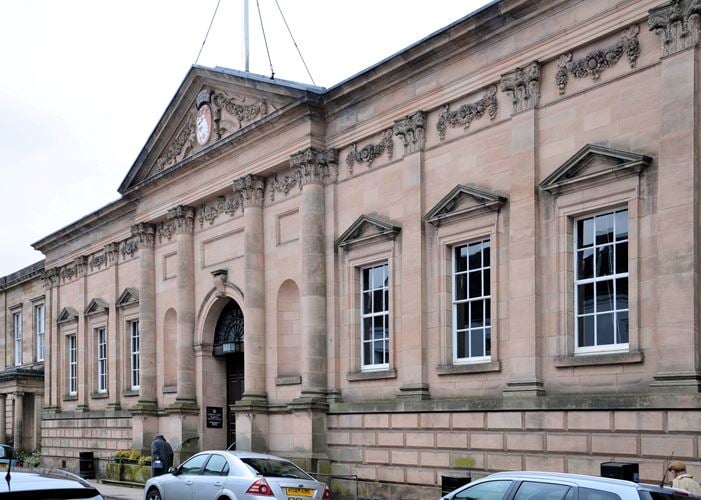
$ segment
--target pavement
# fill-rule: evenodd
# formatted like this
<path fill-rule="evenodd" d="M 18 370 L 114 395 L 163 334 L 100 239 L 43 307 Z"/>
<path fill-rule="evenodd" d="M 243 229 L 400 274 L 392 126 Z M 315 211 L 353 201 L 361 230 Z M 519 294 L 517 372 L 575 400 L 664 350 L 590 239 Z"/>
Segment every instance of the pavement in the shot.
<path fill-rule="evenodd" d="M 134 487 L 105 483 L 97 480 L 88 481 L 97 488 L 106 500 L 144 500 L 144 495 L 143 488 L 139 487 Z"/>

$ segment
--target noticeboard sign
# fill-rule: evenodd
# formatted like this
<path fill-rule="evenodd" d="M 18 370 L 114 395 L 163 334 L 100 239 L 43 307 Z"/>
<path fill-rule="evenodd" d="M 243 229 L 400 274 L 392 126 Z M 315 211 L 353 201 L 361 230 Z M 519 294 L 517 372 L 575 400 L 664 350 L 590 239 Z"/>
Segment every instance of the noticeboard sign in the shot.
<path fill-rule="evenodd" d="M 223 407 L 216 407 L 206 406 L 206 428 L 223 428 Z"/>

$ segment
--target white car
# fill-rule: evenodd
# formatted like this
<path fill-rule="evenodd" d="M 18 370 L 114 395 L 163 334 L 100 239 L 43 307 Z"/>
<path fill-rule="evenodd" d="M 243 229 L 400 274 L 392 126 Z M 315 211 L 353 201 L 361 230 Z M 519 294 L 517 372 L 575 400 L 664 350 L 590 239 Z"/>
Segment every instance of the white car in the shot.
<path fill-rule="evenodd" d="M 168 473 L 148 479 L 144 489 L 145 500 L 248 500 L 259 500 L 265 498 L 307 500 L 329 500 L 330 492 L 326 485 L 318 481 L 290 461 L 273 455 L 238 451 L 213 451 L 200 452 L 176 467 L 172 467 Z"/>
<path fill-rule="evenodd" d="M 445 495 L 441 500 L 689 500 L 698 498 L 685 491 L 671 488 L 616 479 L 574 474 L 518 471 L 495 473 L 485 478 L 468 484 Z"/>

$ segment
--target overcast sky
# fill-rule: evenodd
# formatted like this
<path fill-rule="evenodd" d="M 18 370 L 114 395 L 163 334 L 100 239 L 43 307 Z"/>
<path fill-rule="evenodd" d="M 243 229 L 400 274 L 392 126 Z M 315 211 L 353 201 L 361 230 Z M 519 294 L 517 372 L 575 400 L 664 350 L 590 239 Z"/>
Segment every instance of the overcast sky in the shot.
<path fill-rule="evenodd" d="M 218 0 L 0 0 L 0 209 L 1 213 L 0 276 L 7 275 L 43 258 L 30 245 L 119 197 L 116 191 L 199 52 Z M 330 87 L 475 10 L 489 0 L 277 0 L 317 85 Z M 222 0 L 198 64 L 243 70 L 242 29 L 242 0 Z M 283 22 L 274 0 L 258 0 L 276 77 L 311 84 Z M 256 0 L 250 0 L 250 72 L 270 76 L 270 66 L 262 40 Z"/>

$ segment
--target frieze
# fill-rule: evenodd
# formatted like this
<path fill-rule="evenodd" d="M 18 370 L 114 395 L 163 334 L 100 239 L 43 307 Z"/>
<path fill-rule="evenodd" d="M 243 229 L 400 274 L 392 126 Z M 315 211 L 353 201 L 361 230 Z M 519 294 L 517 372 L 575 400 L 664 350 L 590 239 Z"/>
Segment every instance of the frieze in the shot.
<path fill-rule="evenodd" d="M 122 242 L 120 251 L 122 255 L 123 260 L 127 260 L 127 257 L 133 258 L 138 251 L 138 243 L 136 239 L 129 239 Z"/>
<path fill-rule="evenodd" d="M 355 143 L 350 147 L 350 151 L 346 157 L 346 163 L 348 167 L 350 176 L 353 172 L 353 167 L 355 162 L 362 163 L 367 163 L 368 168 L 370 168 L 374 160 L 382 155 L 386 150 L 389 161 L 393 156 L 393 129 L 386 129 L 383 133 L 381 141 L 376 144 L 369 144 L 365 146 L 360 150 L 357 149 L 357 144 Z"/>
<path fill-rule="evenodd" d="M 514 113 L 534 108 L 538 103 L 540 95 L 540 64 L 537 60 L 524 67 L 518 67 L 512 72 L 502 75 L 501 86 L 501 90 L 509 94 L 512 100 L 513 112 Z"/>
<path fill-rule="evenodd" d="M 301 190 L 302 186 L 299 171 L 295 170 L 292 175 L 285 175 L 279 176 L 276 172 L 267 180 L 267 189 L 270 195 L 270 202 L 275 201 L 275 191 L 283 193 L 287 196 L 293 187 L 298 186 Z"/>
<path fill-rule="evenodd" d="M 267 102 L 263 100 L 248 104 L 245 97 L 231 97 L 221 92 L 213 94 L 212 101 L 214 108 L 214 119 L 216 138 L 219 139 L 243 127 L 245 122 L 251 122 L 261 117 L 265 116 L 268 112 L 268 107 Z"/>
<path fill-rule="evenodd" d="M 265 180 L 263 177 L 250 174 L 234 180 L 234 193 L 240 193 L 241 199 L 244 209 L 250 207 L 262 207 L 263 205 L 265 189 Z"/>
<path fill-rule="evenodd" d="M 308 184 L 315 184 L 327 182 L 336 182 L 338 175 L 338 169 L 337 165 L 338 153 L 337 149 L 320 150 L 310 147 L 291 156 L 290 161 L 290 167 L 295 170 L 299 178 L 300 186 Z"/>
<path fill-rule="evenodd" d="M 617 64 L 625 53 L 631 68 L 634 68 L 640 53 L 640 44 L 638 39 L 639 27 L 637 23 L 624 31 L 621 40 L 606 49 L 598 49 L 591 52 L 582 59 L 574 60 L 571 52 L 560 56 L 558 63 L 559 68 L 556 74 L 555 79 L 560 95 L 565 93 L 570 74 L 576 78 L 584 78 L 591 75 L 593 81 L 597 81 L 603 71 Z"/>
<path fill-rule="evenodd" d="M 396 121 L 393 129 L 394 135 L 398 136 L 402 139 L 404 147 L 404 155 L 410 154 L 421 150 L 424 148 L 426 140 L 425 134 L 426 114 L 424 111 L 418 111 L 412 115 L 408 115 L 401 119 Z"/>
<path fill-rule="evenodd" d="M 449 111 L 449 104 L 442 107 L 440 116 L 436 126 L 439 133 L 440 140 L 444 140 L 447 132 L 447 126 L 456 127 L 462 126 L 464 129 L 468 129 L 473 121 L 482 118 L 486 112 L 492 121 L 496 118 L 498 107 L 498 101 L 496 95 L 498 89 L 493 85 L 486 89 L 482 98 L 477 102 L 463 105 L 454 111 Z"/>
<path fill-rule="evenodd" d="M 242 198 L 240 194 L 238 194 L 231 197 L 220 196 L 214 201 L 208 204 L 204 204 L 199 207 L 197 219 L 200 224 L 200 228 L 204 228 L 205 222 L 213 224 L 219 215 L 226 214 L 233 216 L 239 208 L 242 208 Z"/>
<path fill-rule="evenodd" d="M 89 262 L 90 271 L 99 270 L 103 267 L 108 267 L 111 263 L 115 261 L 117 256 L 117 250 L 115 244 L 112 243 L 105 246 L 102 252 L 92 255 Z"/>
<path fill-rule="evenodd" d="M 86 259 L 83 255 L 75 259 L 73 263 L 65 266 L 61 269 L 60 274 L 61 278 L 64 283 L 84 275 L 86 268 Z"/>
<path fill-rule="evenodd" d="M 663 57 L 697 44 L 699 40 L 699 23 L 701 19 L 701 0 L 673 0 L 665 5 L 649 10 L 648 29 L 654 31 L 661 37 Z"/>
<path fill-rule="evenodd" d="M 52 268 L 45 270 L 42 274 L 41 279 L 43 280 L 44 288 L 47 289 L 52 288 L 58 285 L 60 281 L 60 273 L 59 268 Z"/>

